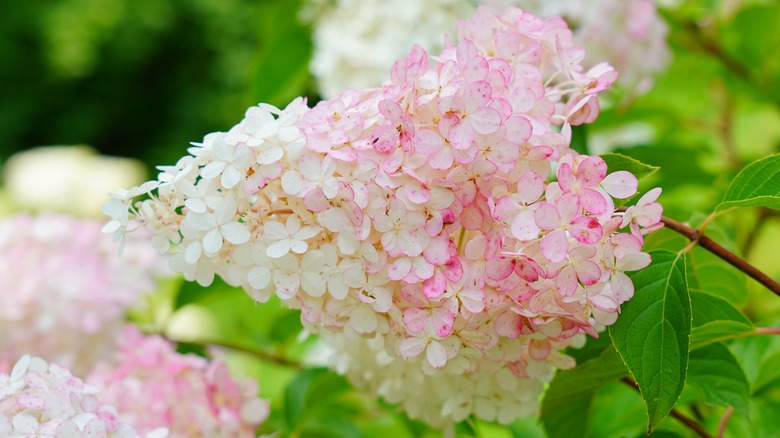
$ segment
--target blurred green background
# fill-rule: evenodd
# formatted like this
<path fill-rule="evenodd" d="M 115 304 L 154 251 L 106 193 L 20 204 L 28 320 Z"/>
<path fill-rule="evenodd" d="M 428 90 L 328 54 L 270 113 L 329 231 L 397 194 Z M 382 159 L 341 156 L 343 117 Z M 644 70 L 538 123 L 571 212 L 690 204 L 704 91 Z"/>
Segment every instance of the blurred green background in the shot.
<path fill-rule="evenodd" d="M 0 137 L 0 160 L 4 161 L 14 152 L 36 146 L 62 144 L 88 144 L 105 154 L 136 157 L 147 163 L 171 163 L 181 156 L 190 141 L 199 141 L 205 133 L 228 129 L 242 117 L 246 108 L 261 101 L 283 105 L 298 94 L 312 94 L 307 66 L 311 50 L 310 31 L 296 19 L 300 0 L 68 0 L 27 2 L 0 0 Z"/>

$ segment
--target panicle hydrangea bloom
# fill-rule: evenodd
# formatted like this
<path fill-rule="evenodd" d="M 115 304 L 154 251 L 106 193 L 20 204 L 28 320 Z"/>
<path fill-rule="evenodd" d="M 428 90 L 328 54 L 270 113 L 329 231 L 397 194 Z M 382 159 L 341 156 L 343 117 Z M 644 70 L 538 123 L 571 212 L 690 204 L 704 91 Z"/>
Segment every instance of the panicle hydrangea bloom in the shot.
<path fill-rule="evenodd" d="M 0 220 L 0 340 L 0 371 L 7 371 L 12 363 L 24 354 L 33 354 L 67 367 L 79 375 L 84 375 L 94 362 L 112 353 L 124 319 L 124 312 L 144 294 L 154 289 L 157 277 L 164 273 L 160 267 L 161 257 L 150 248 L 144 232 L 128 240 L 125 259 L 117 259 L 115 243 L 101 231 L 101 221 L 78 219 L 63 215 L 45 214 L 34 216 L 20 214 Z"/>
<path fill-rule="evenodd" d="M 323 96 L 330 98 L 349 88 L 377 87 L 386 79 L 390 66 L 416 42 L 430 51 L 442 49 L 442 35 L 450 30 L 457 18 L 469 15 L 474 9 L 472 2 L 459 0 L 432 0 L 405 2 L 400 8 L 398 3 L 379 0 L 340 0 L 332 1 L 310 0 L 308 7 L 309 17 L 313 24 L 313 36 L 314 52 L 310 67 L 318 82 L 318 89 Z"/>
<path fill-rule="evenodd" d="M 627 171 L 609 172 L 603 159 L 578 154 L 569 147 L 571 126 L 592 121 L 599 112 L 598 94 L 615 81 L 617 73 L 605 63 L 582 69 L 583 50 L 572 43 L 572 34 L 561 18 L 542 19 L 513 7 L 498 15 L 481 8 L 471 20 L 458 22 L 457 43 L 449 43 L 437 57 L 416 46 L 393 66 L 391 78 L 381 89 L 349 90 L 310 109 L 299 98 L 282 111 L 264 104 L 249 109 L 244 120 L 226 133 L 211 133 L 174 166 L 164 167 L 157 181 L 117 193 L 105 210 L 113 215 L 110 229 L 121 237 L 130 220 L 139 220 L 168 242 L 159 246 L 172 252 L 171 265 L 188 279 L 208 284 L 216 273 L 260 302 L 276 293 L 289 307 L 300 308 L 305 327 L 342 346 L 339 369 L 361 384 L 394 401 L 403 401 L 409 415 L 440 425 L 472 415 L 506 422 L 537 409 L 537 395 L 553 367 L 566 368 L 574 362 L 559 351 L 615 322 L 621 304 L 632 297 L 633 285 L 624 272 L 641 269 L 651 261 L 641 250 L 644 234 L 658 228 L 656 192 L 625 217 L 615 209 L 614 198 L 625 199 L 635 194 L 638 180 Z M 133 204 L 132 196 L 155 190 L 150 199 Z M 458 382 L 458 397 L 453 398 L 445 383 Z M 513 410 L 502 408 L 511 399 Z"/>
<path fill-rule="evenodd" d="M 24 355 L 14 366 L 10 374 L 0 374 L 0 437 L 42 437 L 71 438 L 86 437 L 95 438 L 104 437 L 131 438 L 139 436 L 131 426 L 119 420 L 115 408 L 100 401 L 96 395 L 97 390 L 71 374 L 68 370 L 55 364 L 48 364 L 41 358 Z M 161 438 L 167 436 L 167 429 L 158 428 L 144 435 L 148 438 Z"/>
<path fill-rule="evenodd" d="M 452 34 L 455 18 L 467 16 L 473 12 L 476 4 L 483 4 L 497 9 L 507 6 L 516 6 L 542 17 L 563 16 L 574 28 L 574 42 L 583 46 L 589 54 L 589 59 L 606 60 L 622 73 L 618 84 L 634 96 L 645 93 L 653 84 L 653 75 L 666 67 L 671 56 L 666 41 L 668 27 L 658 14 L 652 0 L 481 0 L 477 1 L 427 0 L 405 3 L 401 8 L 396 4 L 379 0 L 336 0 L 327 5 L 311 0 L 314 52 L 310 69 L 318 81 L 320 92 L 327 98 L 333 97 L 343 89 L 379 86 L 386 78 L 387 72 L 395 59 L 403 55 L 414 42 L 431 52 L 441 49 L 441 34 Z M 582 65 L 591 68 L 586 59 Z"/>
<path fill-rule="evenodd" d="M 145 434 L 160 426 L 167 427 L 170 438 L 205 437 L 256 437 L 255 428 L 268 417 L 269 410 L 268 402 L 257 398 L 257 384 L 252 380 L 237 382 L 231 377 L 226 365 L 219 361 L 210 361 L 202 357 L 190 354 L 185 355 L 177 353 L 169 342 L 158 336 L 145 336 L 129 325 L 124 331 L 114 363 L 98 365 L 85 380 L 100 390 L 101 399 L 113 404 L 119 411 L 118 418 Z"/>

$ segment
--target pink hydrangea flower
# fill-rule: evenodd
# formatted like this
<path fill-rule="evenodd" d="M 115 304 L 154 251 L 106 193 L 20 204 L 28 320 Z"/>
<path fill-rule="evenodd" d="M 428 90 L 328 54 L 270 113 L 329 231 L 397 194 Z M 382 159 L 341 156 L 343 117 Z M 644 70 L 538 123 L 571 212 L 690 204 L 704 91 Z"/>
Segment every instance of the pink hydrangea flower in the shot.
<path fill-rule="evenodd" d="M 33 354 L 63 365 L 82 375 L 98 360 L 111 354 L 122 327 L 125 313 L 130 306 L 138 304 L 144 294 L 155 289 L 158 277 L 165 274 L 164 261 L 150 246 L 147 232 L 134 234 L 128 239 L 123 259 L 116 259 L 116 243 L 100 232 L 101 222 L 72 218 L 64 215 L 42 214 L 35 216 L 21 214 L 0 220 L 0 340 L 0 371 L 7 370 L 11 363 L 23 354 Z"/>
<path fill-rule="evenodd" d="M 48 364 L 41 358 L 24 355 L 14 366 L 10 374 L 0 374 L 0 437 L 29 437 L 40 436 L 60 438 L 97 437 L 132 438 L 139 436 L 129 424 L 120 420 L 114 407 L 99 400 L 96 388 L 86 384 L 80 379 L 72 375 L 67 369 L 54 364 Z M 166 428 L 154 428 L 144 435 L 147 438 L 162 438 L 168 436 Z"/>
<path fill-rule="evenodd" d="M 268 417 L 269 407 L 266 401 L 257 398 L 257 384 L 253 381 L 238 382 L 232 378 L 225 364 L 193 355 L 184 355 L 177 353 L 169 342 L 157 336 L 144 336 L 132 327 L 126 327 L 117 353 L 112 364 L 102 364 L 90 373 L 86 381 L 100 390 L 102 399 L 111 403 L 119 409 L 118 419 L 132 425 L 139 431 L 145 433 L 161 426 L 168 428 L 170 437 L 215 436 L 256 437 L 255 428 Z"/>
<path fill-rule="evenodd" d="M 658 227 L 653 194 L 623 220 L 612 199 L 630 197 L 636 192 L 636 178 L 626 172 L 610 172 L 602 159 L 579 155 L 569 147 L 568 126 L 592 121 L 599 111 L 598 97 L 618 76 L 606 63 L 587 71 L 580 63 L 586 56 L 561 18 L 542 19 L 519 9 L 508 8 L 499 15 L 481 8 L 472 19 L 458 22 L 457 40 L 433 57 L 417 45 L 393 66 L 390 79 L 379 89 L 349 90 L 310 109 L 299 98 L 282 111 L 258 105 L 230 132 L 267 131 L 262 143 L 254 144 L 240 136 L 224 137 L 233 147 L 247 146 L 251 157 L 271 156 L 283 169 L 257 192 L 241 190 L 242 181 L 207 179 L 201 174 L 214 162 L 225 162 L 208 141 L 159 177 L 157 194 L 129 209 L 128 220 L 142 220 L 154 234 L 167 237 L 174 264 L 188 279 L 208 283 L 215 273 L 260 301 L 274 294 L 291 307 L 301 309 L 304 326 L 336 345 L 359 342 L 341 353 L 338 367 L 355 381 L 394 402 L 403 401 L 409 415 L 440 425 L 473 415 L 505 422 L 537 410 L 536 393 L 508 396 L 506 387 L 539 390 L 554 368 L 571 367 L 574 361 L 559 352 L 588 334 L 595 336 L 616 319 L 621 305 L 634 293 L 625 271 L 640 269 L 650 263 L 639 236 Z M 219 248 L 188 258 L 185 253 L 204 239 L 201 227 L 191 227 L 192 218 L 220 216 L 219 224 L 238 224 L 250 235 L 245 239 L 220 239 Z M 281 120 L 299 130 L 281 135 L 258 124 L 274 124 Z M 237 170 L 248 182 L 257 165 L 249 161 Z M 457 397 L 438 387 L 451 381 L 457 382 Z M 187 202 L 194 198 L 206 200 L 194 209 Z M 510 399 L 512 408 L 507 411 L 502 401 Z"/>

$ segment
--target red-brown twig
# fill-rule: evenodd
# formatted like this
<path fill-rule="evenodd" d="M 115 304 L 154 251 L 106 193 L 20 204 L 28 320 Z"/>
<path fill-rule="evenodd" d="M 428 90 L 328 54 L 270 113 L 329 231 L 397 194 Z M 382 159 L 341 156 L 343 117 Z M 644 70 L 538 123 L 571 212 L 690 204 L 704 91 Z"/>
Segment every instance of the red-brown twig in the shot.
<path fill-rule="evenodd" d="M 700 231 L 675 220 L 664 216 L 661 220 L 666 227 L 686 237 L 692 242 L 696 242 L 697 245 L 709 251 L 743 272 L 763 285 L 778 296 L 780 296 L 780 284 L 752 265 L 706 236 L 701 234 Z"/>

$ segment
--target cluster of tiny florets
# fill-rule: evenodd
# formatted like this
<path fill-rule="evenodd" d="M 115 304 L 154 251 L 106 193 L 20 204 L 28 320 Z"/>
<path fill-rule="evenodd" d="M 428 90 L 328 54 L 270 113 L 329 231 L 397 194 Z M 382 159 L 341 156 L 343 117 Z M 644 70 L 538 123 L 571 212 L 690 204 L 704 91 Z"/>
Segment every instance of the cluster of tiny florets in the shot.
<path fill-rule="evenodd" d="M 111 362 L 99 365 L 91 372 L 86 381 L 100 390 L 100 399 L 118 408 L 118 419 L 131 425 L 141 433 L 148 433 L 161 426 L 169 429 L 169 438 L 183 438 L 196 436 L 211 437 L 256 437 L 255 428 L 268 417 L 269 409 L 268 402 L 257 398 L 257 386 L 254 380 L 238 381 L 231 376 L 225 363 L 190 354 L 177 353 L 170 342 L 158 336 L 144 336 L 132 327 L 127 327 L 124 332 L 117 353 Z"/>
<path fill-rule="evenodd" d="M 133 438 L 138 436 L 133 428 L 126 423 L 119 420 L 115 408 L 100 401 L 96 395 L 97 390 L 71 374 L 68 370 L 55 364 L 49 364 L 39 357 L 24 356 L 14 366 L 10 374 L 0 374 L 0 437 L 52 437 L 59 438 L 100 437 Z M 165 428 L 152 431 L 145 436 L 149 438 L 161 438 L 167 436 Z"/>
<path fill-rule="evenodd" d="M 304 325 L 334 344 L 343 345 L 338 369 L 393 401 L 403 401 L 408 414 L 436 424 L 462 420 L 471 414 L 507 422 L 536 410 L 538 393 L 553 367 L 573 366 L 573 361 L 558 351 L 616 321 L 621 304 L 632 297 L 633 286 L 625 271 L 641 269 L 651 261 L 641 250 L 644 234 L 659 227 L 660 208 L 652 191 L 628 214 L 616 212 L 614 200 L 634 196 L 638 180 L 627 171 L 610 172 L 602 158 L 580 155 L 569 148 L 571 125 L 593 122 L 599 111 L 598 95 L 616 79 L 617 73 L 605 63 L 586 70 L 580 66 L 585 51 L 572 43 L 570 30 L 561 18 L 542 19 L 513 7 L 498 15 L 481 8 L 472 19 L 458 23 L 457 41 L 433 57 L 417 46 L 393 66 L 390 80 L 380 89 L 349 90 L 310 109 L 299 98 L 282 111 L 264 104 L 248 109 L 245 118 L 228 132 L 209 134 L 174 166 L 164 167 L 157 181 L 115 193 L 103 210 L 113 218 L 104 228 L 120 238 L 131 220 L 141 220 L 156 236 L 157 248 L 171 253 L 171 266 L 190 280 L 209 285 L 215 273 L 261 302 L 275 294 L 289 306 L 301 309 Z M 442 387 L 457 383 L 457 398 Z M 149 194 L 148 200 L 133 203 L 134 196 Z"/>
<path fill-rule="evenodd" d="M 165 274 L 164 259 L 149 247 L 147 233 L 138 233 L 128 239 L 124 259 L 116 258 L 116 244 L 101 231 L 102 223 L 96 220 L 78 219 L 64 215 L 47 213 L 34 216 L 22 214 L 0 219 L 0 371 L 8 371 L 13 363 L 24 354 L 35 355 L 68 368 L 82 376 L 97 360 L 107 357 L 112 353 L 124 322 L 125 312 L 155 288 L 160 277 Z"/>

